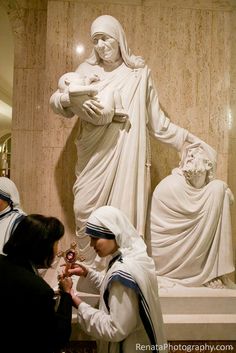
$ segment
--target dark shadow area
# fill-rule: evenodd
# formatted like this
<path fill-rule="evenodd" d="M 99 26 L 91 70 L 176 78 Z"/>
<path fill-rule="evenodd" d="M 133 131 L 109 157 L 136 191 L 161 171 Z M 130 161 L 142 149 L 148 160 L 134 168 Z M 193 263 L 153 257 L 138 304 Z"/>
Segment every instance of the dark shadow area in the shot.
<path fill-rule="evenodd" d="M 63 352 L 68 353 L 96 353 L 97 351 L 96 342 L 94 341 L 71 341 L 68 345 Z"/>

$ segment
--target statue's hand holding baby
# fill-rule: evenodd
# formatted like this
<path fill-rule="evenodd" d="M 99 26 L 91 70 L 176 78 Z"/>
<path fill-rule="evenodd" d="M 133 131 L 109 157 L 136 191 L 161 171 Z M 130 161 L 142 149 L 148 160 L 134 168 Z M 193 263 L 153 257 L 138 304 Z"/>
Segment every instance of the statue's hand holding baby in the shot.
<path fill-rule="evenodd" d="M 94 120 L 99 118 L 102 114 L 102 112 L 104 108 L 104 106 L 102 105 L 97 97 L 93 97 L 85 101 L 82 106 L 85 112 L 89 117 L 90 118 Z"/>

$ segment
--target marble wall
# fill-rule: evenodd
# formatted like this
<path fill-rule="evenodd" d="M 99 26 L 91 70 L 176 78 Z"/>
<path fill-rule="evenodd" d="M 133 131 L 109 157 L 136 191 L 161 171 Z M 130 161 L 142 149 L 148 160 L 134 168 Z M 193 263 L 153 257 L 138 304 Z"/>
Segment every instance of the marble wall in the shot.
<path fill-rule="evenodd" d="M 218 177 L 226 181 L 236 196 L 236 94 L 236 0 L 230 0 L 95 0 L 70 0 L 66 1 L 26 0 L 3 0 L 8 11 L 14 34 L 15 42 L 14 92 L 13 105 L 13 141 L 12 176 L 19 187 L 25 212 L 40 212 L 58 216 L 66 225 L 67 245 L 74 231 L 74 223 L 72 205 L 73 199 L 71 190 L 74 180 L 74 168 L 76 160 L 76 152 L 74 142 L 78 129 L 77 118 L 68 120 L 55 115 L 49 108 L 49 98 L 56 87 L 59 76 L 66 71 L 72 71 L 89 55 L 91 48 L 89 36 L 91 22 L 100 14 L 110 14 L 116 17 L 124 26 L 129 45 L 134 53 L 143 56 L 152 70 L 161 105 L 173 122 L 186 128 L 213 146 L 219 153 Z M 175 167 L 179 160 L 176 152 L 167 147 L 152 141 L 152 188 Z M 83 54 L 78 55 L 75 49 L 80 42 L 86 49 Z M 234 242 L 236 246 L 236 220 L 233 216 Z"/>

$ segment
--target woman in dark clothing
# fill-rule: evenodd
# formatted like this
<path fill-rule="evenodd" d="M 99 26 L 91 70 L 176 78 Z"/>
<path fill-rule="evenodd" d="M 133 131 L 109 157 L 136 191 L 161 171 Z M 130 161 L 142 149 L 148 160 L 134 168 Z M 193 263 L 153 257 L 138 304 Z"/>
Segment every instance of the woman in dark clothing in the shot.
<path fill-rule="evenodd" d="M 64 227 L 60 221 L 53 217 L 46 217 L 41 215 L 33 214 L 24 217 L 12 234 L 10 238 L 4 246 L 4 253 L 8 256 L 0 255 L 0 319 L 1 323 L 0 338 L 0 343 L 4 353 L 13 353 L 17 352 L 28 353 L 54 353 L 59 351 L 69 340 L 71 329 L 72 301 L 70 293 L 72 285 L 71 278 L 65 278 L 61 279 L 59 284 L 61 291 L 60 301 L 56 312 L 55 309 L 54 290 L 38 275 L 38 268 L 50 268 L 57 252 L 58 243 L 64 233 Z"/>

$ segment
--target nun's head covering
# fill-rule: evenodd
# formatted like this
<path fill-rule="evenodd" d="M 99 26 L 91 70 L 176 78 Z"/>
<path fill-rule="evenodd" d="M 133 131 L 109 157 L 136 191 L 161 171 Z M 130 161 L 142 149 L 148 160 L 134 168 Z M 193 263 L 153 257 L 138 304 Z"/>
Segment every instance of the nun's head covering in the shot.
<path fill-rule="evenodd" d="M 122 58 L 124 62 L 128 67 L 133 68 L 140 68 L 145 66 L 145 62 L 140 56 L 136 56 L 130 53 L 130 49 L 128 47 L 125 33 L 121 25 L 117 19 L 112 16 L 108 15 L 102 15 L 94 20 L 91 26 L 91 38 L 98 34 L 105 34 L 117 40 L 119 44 Z M 98 54 L 94 48 L 92 53 L 87 62 L 91 64 L 95 64 L 99 63 L 100 59 Z"/>
<path fill-rule="evenodd" d="M 11 207 L 18 208 L 20 208 L 20 199 L 18 191 L 16 186 L 14 182 L 8 178 L 6 177 L 0 177 L 0 199 L 7 201 Z"/>
<path fill-rule="evenodd" d="M 109 239 L 115 239 L 119 249 L 126 259 L 128 258 L 132 260 L 132 261 L 136 260 L 141 263 L 144 263 L 154 271 L 154 263 L 152 259 L 147 255 L 147 251 L 146 245 L 143 240 L 129 220 L 125 214 L 120 210 L 114 207 L 110 206 L 103 206 L 93 211 L 88 219 L 86 227 L 86 233 L 93 237 Z"/>

